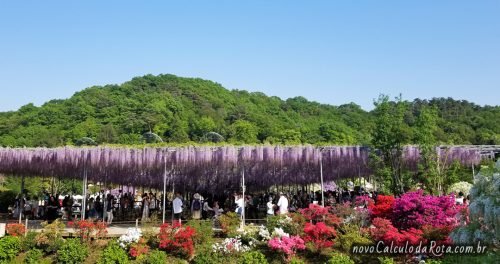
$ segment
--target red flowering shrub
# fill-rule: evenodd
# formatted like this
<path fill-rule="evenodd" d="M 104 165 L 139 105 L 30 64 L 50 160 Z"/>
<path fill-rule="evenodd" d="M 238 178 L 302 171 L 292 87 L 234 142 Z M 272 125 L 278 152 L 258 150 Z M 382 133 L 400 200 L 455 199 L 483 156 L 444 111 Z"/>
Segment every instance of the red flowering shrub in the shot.
<path fill-rule="evenodd" d="M 104 222 L 100 221 L 95 222 L 91 220 L 78 220 L 74 221 L 69 221 L 68 226 L 72 227 L 77 235 L 83 241 L 90 241 L 91 237 L 100 238 L 106 236 L 107 232 L 107 226 Z"/>
<path fill-rule="evenodd" d="M 451 244 L 451 240 L 449 239 L 449 235 L 454 228 L 453 226 L 448 226 L 434 227 L 430 225 L 427 225 L 423 227 L 423 238 L 428 241 L 436 241 L 438 245 L 444 244 L 446 245 Z"/>
<path fill-rule="evenodd" d="M 144 255 L 148 254 L 150 248 L 149 247 L 147 244 L 145 239 L 144 238 L 140 238 L 138 242 L 136 243 L 131 244 L 129 251 L 129 255 L 134 258 L 136 258 L 142 255 Z"/>
<path fill-rule="evenodd" d="M 173 226 L 167 223 L 162 225 L 160 228 L 160 232 L 158 236 L 160 241 L 159 248 L 164 249 L 180 256 L 190 259 L 194 256 L 194 242 L 195 230 L 189 226 L 183 227 L 180 223 L 176 222 Z"/>
<path fill-rule="evenodd" d="M 14 223 L 10 223 L 12 224 L 7 224 L 6 229 L 7 234 L 17 237 L 18 236 L 23 236 L 26 232 L 26 228 L 24 224 Z"/>
<path fill-rule="evenodd" d="M 378 217 L 388 219 L 392 219 L 392 208 L 395 200 L 394 196 L 388 195 L 378 195 L 376 200 L 374 204 L 369 205 L 369 209 L 371 218 L 373 219 Z"/>
<path fill-rule="evenodd" d="M 306 223 L 304 230 L 305 235 L 304 236 L 304 241 L 308 243 L 308 247 L 309 245 L 315 253 L 322 250 L 333 246 L 335 237 L 336 237 L 336 232 L 334 228 L 326 225 L 322 222 L 318 222 L 317 224 Z"/>
<path fill-rule="evenodd" d="M 331 212 L 331 207 L 325 206 L 327 207 L 323 207 L 319 205 L 315 204 L 309 204 L 309 207 L 304 209 L 300 209 L 299 212 L 303 215 L 306 220 L 315 223 L 319 222 L 323 222 L 326 224 L 331 226 L 340 224 L 341 220 L 341 219 Z"/>
<path fill-rule="evenodd" d="M 455 199 L 451 196 L 440 196 L 424 195 L 422 190 L 415 192 L 405 193 L 394 201 L 392 219 L 393 224 L 400 229 L 404 229 L 415 228 L 420 229 L 425 225 L 430 225 L 434 227 L 447 226 L 456 226 L 458 223 L 455 217 L 457 214 L 459 209 L 455 204 Z"/>
<path fill-rule="evenodd" d="M 418 245 L 423 238 L 423 231 L 413 228 L 406 230 L 400 231 L 395 227 L 392 224 L 389 220 L 382 218 L 375 218 L 372 223 L 374 227 L 370 229 L 370 233 L 372 237 L 377 241 L 384 241 L 385 244 L 389 244 L 392 242 L 396 245 L 404 245 L 407 240 L 410 245 Z"/>

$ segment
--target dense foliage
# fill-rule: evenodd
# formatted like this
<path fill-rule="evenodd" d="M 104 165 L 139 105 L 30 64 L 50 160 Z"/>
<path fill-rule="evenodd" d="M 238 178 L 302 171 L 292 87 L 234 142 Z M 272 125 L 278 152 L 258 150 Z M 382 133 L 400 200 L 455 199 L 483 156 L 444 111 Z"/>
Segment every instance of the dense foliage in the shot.
<path fill-rule="evenodd" d="M 57 252 L 57 259 L 58 263 L 70 264 L 74 264 L 83 263 L 88 255 L 89 250 L 86 245 L 81 242 L 80 239 L 72 238 L 74 239 L 66 239 L 65 242 Z"/>
<path fill-rule="evenodd" d="M 8 236 L 1 239 L 0 240 L 0 263 L 8 263 L 8 261 L 12 260 L 18 253 L 21 248 L 21 242 L 19 238 L 17 237 L 12 236 Z"/>
<path fill-rule="evenodd" d="M 128 255 L 127 254 L 125 250 L 120 247 L 118 243 L 114 240 L 111 240 L 108 244 L 104 250 L 102 255 L 98 263 L 101 264 L 124 264 L 129 263 Z"/>
<path fill-rule="evenodd" d="M 69 144 L 117 143 L 124 144 L 135 144 L 144 142 L 144 133 L 152 132 L 168 142 L 198 142 L 224 140 L 230 142 L 251 143 L 264 142 L 293 144 L 304 143 L 357 144 L 370 144 L 371 132 L 375 126 L 374 118 L 378 111 L 366 112 L 354 103 L 337 106 L 324 105 L 298 97 L 283 100 L 277 97 L 269 97 L 261 93 L 236 90 L 229 91 L 214 82 L 193 78 L 183 78 L 172 75 L 145 75 L 120 85 L 93 86 L 77 93 L 69 99 L 50 101 L 39 107 L 29 103 L 16 111 L 0 113 L 0 146 L 59 146 Z M 500 106 L 478 106 L 472 103 L 445 98 L 438 98 L 427 101 L 418 99 L 400 106 L 398 118 L 386 129 L 397 130 L 401 142 L 413 142 L 417 120 L 423 107 L 432 106 L 437 111 L 436 129 L 433 133 L 439 142 L 458 144 L 498 144 L 500 140 Z"/>

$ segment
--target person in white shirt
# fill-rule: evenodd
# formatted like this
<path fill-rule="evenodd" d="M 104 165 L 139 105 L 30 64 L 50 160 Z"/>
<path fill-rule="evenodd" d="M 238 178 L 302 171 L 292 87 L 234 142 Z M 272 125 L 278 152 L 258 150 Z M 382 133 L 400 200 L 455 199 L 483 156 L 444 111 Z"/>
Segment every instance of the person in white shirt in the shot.
<path fill-rule="evenodd" d="M 279 212 L 280 214 L 284 214 L 288 213 L 288 200 L 286 196 L 281 192 L 280 195 L 280 197 L 278 201 L 277 205 L 279 208 Z"/>
<path fill-rule="evenodd" d="M 238 215 L 242 215 L 243 209 L 244 211 L 244 199 L 242 195 L 237 194 L 235 197 L 236 210 L 235 211 Z"/>
<path fill-rule="evenodd" d="M 458 195 L 455 200 L 457 205 L 463 205 L 464 197 L 463 191 L 462 193 L 461 190 L 458 194 Z"/>
<path fill-rule="evenodd" d="M 182 203 L 181 195 L 180 193 L 176 193 L 176 197 L 173 201 L 173 207 L 174 219 L 179 220 L 179 222 L 181 222 L 181 218 L 183 202 Z"/>
<path fill-rule="evenodd" d="M 269 216 L 273 216 L 274 214 L 274 205 L 272 201 L 273 201 L 272 197 L 269 197 L 269 199 L 267 203 L 267 215 Z"/>

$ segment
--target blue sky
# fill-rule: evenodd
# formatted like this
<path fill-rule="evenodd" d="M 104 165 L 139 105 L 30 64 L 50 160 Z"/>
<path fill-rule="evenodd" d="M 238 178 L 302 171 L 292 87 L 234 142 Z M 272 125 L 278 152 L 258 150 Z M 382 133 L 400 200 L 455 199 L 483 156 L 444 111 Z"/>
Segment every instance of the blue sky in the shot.
<path fill-rule="evenodd" d="M 302 96 L 311 100 L 337 105 L 354 101 L 366 109 L 371 109 L 373 100 L 381 93 L 395 96 L 402 92 L 404 99 L 442 97 L 466 99 L 479 104 L 499 105 L 500 96 L 500 1 L 345 1 L 79 1 L 1 1 L 0 6 L 0 111 L 14 110 L 33 101 L 37 106 L 51 99 L 67 98 L 76 92 L 90 86 L 125 82 L 133 77 L 148 74 L 170 73 L 182 76 L 199 77 L 219 82 L 227 88 L 259 91 L 284 98 Z"/>

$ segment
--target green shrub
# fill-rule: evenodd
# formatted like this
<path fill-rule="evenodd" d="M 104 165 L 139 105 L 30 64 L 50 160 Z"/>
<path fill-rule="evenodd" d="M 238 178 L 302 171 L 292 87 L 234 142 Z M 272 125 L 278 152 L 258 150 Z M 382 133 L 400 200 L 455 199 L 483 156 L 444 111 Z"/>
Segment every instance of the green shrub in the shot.
<path fill-rule="evenodd" d="M 211 221 L 190 220 L 184 225 L 191 226 L 196 232 L 194 238 L 195 248 L 196 252 L 206 252 L 212 250 L 213 240 L 213 235 L 214 235 L 212 223 Z"/>
<path fill-rule="evenodd" d="M 340 253 L 334 252 L 331 257 L 328 261 L 327 264 L 355 264 L 355 262 L 347 255 Z"/>
<path fill-rule="evenodd" d="M 240 216 L 234 212 L 229 212 L 225 214 L 224 214 L 219 217 L 219 220 L 223 233 L 227 235 L 237 235 L 236 230 L 239 228 L 240 224 Z"/>
<path fill-rule="evenodd" d="M 111 240 L 108 244 L 104 250 L 102 255 L 98 263 L 101 264 L 124 264 L 129 262 L 128 256 L 126 251 L 122 248 L 119 245 L 116 240 Z"/>
<path fill-rule="evenodd" d="M 248 251 L 250 252 L 246 252 L 241 256 L 240 261 L 239 263 L 246 264 L 267 264 L 268 262 L 265 256 L 265 255 L 258 251 Z"/>
<path fill-rule="evenodd" d="M 43 254 L 42 250 L 35 248 L 31 248 L 33 249 L 28 250 L 25 258 L 24 263 L 29 264 L 39 264 L 43 256 Z"/>
<path fill-rule="evenodd" d="M 223 257 L 220 255 L 216 253 L 210 252 L 205 252 L 207 253 L 197 254 L 195 257 L 192 262 L 195 264 L 212 264 L 225 263 L 229 263 L 225 261 L 224 261 Z"/>
<path fill-rule="evenodd" d="M 295 256 L 295 257 L 292 258 L 289 263 L 292 264 L 305 264 L 305 262 L 301 259 Z"/>
<path fill-rule="evenodd" d="M 88 249 L 85 244 L 81 243 L 80 239 L 73 238 L 71 239 L 66 239 L 63 244 L 57 252 L 57 259 L 58 263 L 71 264 L 83 263 L 88 255 Z"/>
<path fill-rule="evenodd" d="M 40 248 L 47 253 L 53 253 L 57 251 L 61 247 L 65 240 L 62 237 L 63 231 L 64 233 L 65 224 L 58 219 L 57 219 L 50 224 L 46 222 L 42 223 L 43 230 L 35 236 L 36 245 Z"/>
<path fill-rule="evenodd" d="M 164 251 L 156 250 L 152 250 L 149 254 L 145 256 L 144 264 L 163 264 L 167 263 L 167 255 Z"/>
<path fill-rule="evenodd" d="M 454 263 L 463 264 L 478 264 L 493 263 L 497 263 L 500 258 L 500 252 L 487 252 L 489 253 L 478 255 L 448 255 L 444 257 L 441 261 L 441 263 L 446 264 L 456 264 Z"/>
<path fill-rule="evenodd" d="M 442 264 L 442 261 L 441 260 L 427 259 L 426 261 L 425 259 L 425 264 Z"/>
<path fill-rule="evenodd" d="M 21 250 L 25 252 L 30 250 L 36 248 L 37 244 L 36 238 L 37 234 L 37 232 L 32 231 L 28 231 L 25 237 L 21 238 Z"/>
<path fill-rule="evenodd" d="M 381 264 L 394 264 L 395 262 L 393 258 L 389 257 L 379 257 L 378 259 L 380 263 Z"/>
<path fill-rule="evenodd" d="M 7 262 L 11 260 L 16 257 L 16 256 L 19 252 L 21 248 L 21 242 L 19 238 L 17 237 L 10 236 L 6 236 L 0 240 L 0 263 Z"/>
<path fill-rule="evenodd" d="M 351 252 L 352 245 L 368 245 L 373 243 L 368 234 L 361 234 L 359 225 L 349 224 L 345 224 L 340 227 L 337 233 L 337 236 L 335 244 L 339 246 L 344 252 Z"/>

